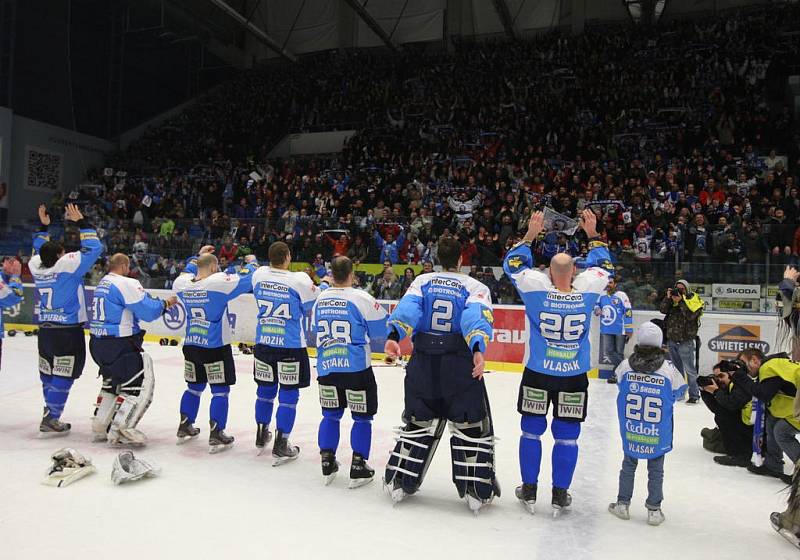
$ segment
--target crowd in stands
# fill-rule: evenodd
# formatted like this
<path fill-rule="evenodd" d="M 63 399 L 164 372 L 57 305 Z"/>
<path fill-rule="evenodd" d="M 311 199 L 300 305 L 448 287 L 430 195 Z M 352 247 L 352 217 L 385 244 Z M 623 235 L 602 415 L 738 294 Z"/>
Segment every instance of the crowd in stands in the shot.
<path fill-rule="evenodd" d="M 341 253 L 361 263 L 436 264 L 436 241 L 441 234 L 457 236 L 463 244 L 463 265 L 490 284 L 497 301 L 514 302 L 514 289 L 493 269 L 522 234 L 531 211 L 545 207 L 571 218 L 588 206 L 598 211 L 624 286 L 638 307 L 657 307 L 662 287 L 683 275 L 695 282 L 710 281 L 721 272 L 712 262 L 730 263 L 726 280 L 765 282 L 765 262 L 782 265 L 800 254 L 800 140 L 786 96 L 786 80 L 800 62 L 800 6 L 794 4 L 692 20 L 670 21 L 645 29 L 629 24 L 588 28 L 581 36 L 553 32 L 524 41 L 459 41 L 448 54 L 410 45 L 397 55 L 360 51 L 311 55 L 294 65 L 277 65 L 252 70 L 213 91 L 183 113 L 151 131 L 109 162 L 116 172 L 90 178 L 96 187 L 67 193 L 100 228 L 107 250 L 132 253 L 134 273 L 166 284 L 179 273 L 184 259 L 204 243 L 214 243 L 224 265 L 251 253 L 265 261 L 268 246 L 279 238 L 291 244 L 294 261 L 320 264 Z M 271 161 L 266 151 L 288 130 L 326 130 L 357 128 L 342 154 Z M 543 267 L 556 252 L 584 253 L 586 240 L 551 230 L 533 248 Z M 398 297 L 414 275 L 413 267 L 398 279 L 391 269 L 368 282 L 375 296 Z"/>

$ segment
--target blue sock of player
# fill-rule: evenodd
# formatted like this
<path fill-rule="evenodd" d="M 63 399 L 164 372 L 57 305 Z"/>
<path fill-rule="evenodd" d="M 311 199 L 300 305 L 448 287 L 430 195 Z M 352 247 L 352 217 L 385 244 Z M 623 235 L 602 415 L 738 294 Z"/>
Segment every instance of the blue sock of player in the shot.
<path fill-rule="evenodd" d="M 290 434 L 294 426 L 296 415 L 296 408 L 299 398 L 299 389 L 295 388 L 287 388 L 281 387 L 279 391 L 279 404 L 276 416 L 276 428 L 285 435 Z"/>
<path fill-rule="evenodd" d="M 227 423 L 229 404 L 228 398 L 229 392 L 229 386 L 224 384 L 222 385 L 211 385 L 212 398 L 210 405 L 210 420 L 216 423 L 217 429 L 224 430 Z"/>
<path fill-rule="evenodd" d="M 523 415 L 521 421 L 521 426 L 522 434 L 520 438 L 519 449 L 519 457 L 521 474 L 523 483 L 530 484 L 537 484 L 539 474 L 542 455 L 541 435 L 545 432 L 547 425 L 546 417 L 540 416 Z"/>
<path fill-rule="evenodd" d="M 182 397 L 180 405 L 180 414 L 187 416 L 190 423 L 195 423 L 199 409 L 201 396 L 206 386 L 206 383 L 189 383 Z"/>
<path fill-rule="evenodd" d="M 40 373 L 40 378 L 42 385 L 43 397 L 46 404 L 47 401 L 47 394 L 50 388 L 53 377 L 52 375 L 46 375 Z"/>
<path fill-rule="evenodd" d="M 72 385 L 74 380 L 70 378 L 59 377 L 53 376 L 45 396 L 46 405 L 49 412 L 48 416 L 53 419 L 59 419 L 63 412 Z"/>
<path fill-rule="evenodd" d="M 338 447 L 340 435 L 340 421 L 344 413 L 344 409 L 322 409 L 323 418 L 320 424 L 318 435 L 318 443 L 320 450 L 330 450 L 335 453 Z"/>
<path fill-rule="evenodd" d="M 354 453 L 358 453 L 364 457 L 364 459 L 368 459 L 371 447 L 372 427 L 372 416 L 357 414 L 353 414 L 353 424 L 350 437 L 351 447 Z"/>
<path fill-rule="evenodd" d="M 257 395 L 255 403 L 255 417 L 257 423 L 269 425 L 271 423 L 275 397 L 278 391 L 278 383 L 269 385 L 257 385 Z"/>
<path fill-rule="evenodd" d="M 552 423 L 551 430 L 555 440 L 552 455 L 552 474 L 554 487 L 569 489 L 577 463 L 578 453 L 578 445 L 577 440 L 580 434 L 581 426 L 579 422 L 568 422 L 555 418 Z"/>

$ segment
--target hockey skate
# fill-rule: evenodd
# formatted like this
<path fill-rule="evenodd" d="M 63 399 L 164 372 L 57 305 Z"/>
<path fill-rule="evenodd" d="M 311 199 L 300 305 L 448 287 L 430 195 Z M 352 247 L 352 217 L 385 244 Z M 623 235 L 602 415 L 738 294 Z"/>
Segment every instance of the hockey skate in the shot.
<path fill-rule="evenodd" d="M 561 488 L 553 487 L 551 504 L 553 508 L 553 517 L 556 518 L 560 516 L 572 503 L 572 499 L 567 489 Z"/>
<path fill-rule="evenodd" d="M 648 509 L 647 524 L 653 526 L 657 526 L 661 524 L 665 521 L 665 516 L 660 508 L 656 509 Z"/>
<path fill-rule="evenodd" d="M 209 453 L 214 454 L 222 452 L 232 447 L 235 437 L 226 435 L 223 429 L 219 429 L 213 419 L 210 423 L 209 446 Z"/>
<path fill-rule="evenodd" d="M 286 436 L 280 430 L 276 430 L 275 442 L 274 442 L 272 451 L 273 461 L 273 466 L 275 467 L 296 459 L 298 456 L 300 451 L 299 447 L 291 444 Z"/>
<path fill-rule="evenodd" d="M 609 504 L 608 508 L 608 512 L 620 519 L 625 520 L 630 520 L 629 505 L 618 502 L 614 502 Z"/>
<path fill-rule="evenodd" d="M 354 489 L 365 485 L 373 481 L 375 471 L 368 464 L 363 456 L 354 452 L 351 465 L 349 488 Z"/>
<path fill-rule="evenodd" d="M 525 508 L 530 514 L 535 514 L 535 506 L 537 495 L 537 484 L 524 483 L 515 489 L 515 495 Z"/>
<path fill-rule="evenodd" d="M 256 434 L 255 445 L 258 450 L 258 456 L 262 455 L 266 448 L 266 446 L 272 439 L 272 434 L 269 428 L 268 424 L 257 423 L 257 430 Z"/>
<path fill-rule="evenodd" d="M 47 438 L 64 436 L 69 434 L 71 429 L 71 424 L 62 422 L 59 419 L 49 418 L 49 410 L 46 406 L 43 412 L 43 416 L 39 428 L 39 438 Z"/>
<path fill-rule="evenodd" d="M 200 429 L 196 427 L 191 423 L 186 415 L 181 415 L 181 418 L 177 432 L 177 444 L 181 445 L 197 437 L 200 433 Z"/>
<path fill-rule="evenodd" d="M 337 461 L 333 452 L 329 450 L 323 450 L 320 452 L 321 458 L 321 465 L 324 485 L 330 485 L 337 475 L 339 468 L 339 462 Z"/>

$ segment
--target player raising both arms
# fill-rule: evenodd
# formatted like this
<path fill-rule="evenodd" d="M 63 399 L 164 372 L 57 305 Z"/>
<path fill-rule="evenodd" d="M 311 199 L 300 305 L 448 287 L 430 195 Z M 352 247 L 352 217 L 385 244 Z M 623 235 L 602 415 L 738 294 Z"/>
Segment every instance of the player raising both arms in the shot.
<path fill-rule="evenodd" d="M 39 206 L 39 217 L 43 229 L 34 235 L 33 246 L 35 254 L 29 261 L 29 266 L 39 297 L 39 334 L 38 341 L 40 378 L 42 382 L 45 404 L 44 413 L 39 429 L 41 436 L 64 435 L 69 432 L 71 425 L 60 421 L 73 381 L 81 376 L 85 364 L 86 348 L 83 326 L 87 319 L 83 278 L 104 251 L 96 231 L 85 219 L 76 205 L 67 204 L 65 219 L 78 225 L 80 232 L 80 250 L 66 253 L 61 242 L 50 240 L 47 230 L 51 220 L 44 205 Z"/>
<path fill-rule="evenodd" d="M 466 499 L 470 509 L 476 513 L 500 493 L 495 473 L 494 434 L 488 398 L 483 380 L 485 350 L 492 333 L 493 316 L 490 291 L 484 284 L 459 272 L 461 261 L 461 245 L 455 238 L 441 237 L 438 246 L 438 257 L 445 271 L 420 275 L 415 279 L 389 319 L 389 338 L 384 349 L 387 355 L 397 357 L 400 353 L 398 341 L 408 336 L 413 337 L 414 350 L 406 369 L 403 419 L 405 423 L 385 470 L 384 485 L 395 503 L 416 492 L 420 487 L 448 419 L 451 435 L 453 480 L 461 497 Z"/>
<path fill-rule="evenodd" d="M 610 257 L 605 244 L 600 241 L 596 229 L 596 217 L 592 209 L 582 212 L 582 227 L 589 238 L 590 250 L 586 260 L 589 269 L 576 276 L 576 267 L 570 254 L 560 253 L 552 258 L 548 273 L 537 270 L 531 252 L 531 244 L 543 230 L 544 214 L 539 212 L 532 214 L 526 236 L 505 256 L 504 269 L 518 291 L 524 303 L 529 334 L 525 350 L 525 368 L 519 390 L 518 411 L 522 415 L 519 454 L 523 485 L 516 488 L 516 494 L 530 513 L 534 513 L 542 451 L 541 438 L 547 427 L 546 415 L 552 402 L 554 409 L 551 430 L 555 440 L 552 455 L 553 475 L 552 505 L 556 514 L 571 504 L 569 489 L 577 462 L 579 429 L 587 414 L 588 373 L 591 356 L 589 336 L 592 312 L 609 279 Z"/>

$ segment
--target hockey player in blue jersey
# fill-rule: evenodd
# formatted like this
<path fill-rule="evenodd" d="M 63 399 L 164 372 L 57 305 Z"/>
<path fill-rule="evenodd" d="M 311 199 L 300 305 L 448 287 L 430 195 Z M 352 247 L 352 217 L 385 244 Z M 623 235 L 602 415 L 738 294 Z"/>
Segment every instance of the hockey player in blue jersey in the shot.
<path fill-rule="evenodd" d="M 229 275 L 219 271 L 217 257 L 209 252 L 200 255 L 196 260 L 196 276 L 186 271 L 176 279 L 173 286 L 185 310 L 187 322 L 183 348 L 185 361 L 184 378 L 188 385 L 180 404 L 180 421 L 177 434 L 179 444 L 197 436 L 200 430 L 194 426 L 200 403 L 200 398 L 207 384 L 211 385 L 209 453 L 217 453 L 228 448 L 234 443 L 234 438 L 224 433 L 228 415 L 228 397 L 230 388 L 237 380 L 230 341 L 231 336 L 227 310 L 228 303 L 239 295 L 253 291 L 251 273 L 256 265 L 248 265 L 248 274 Z"/>
<path fill-rule="evenodd" d="M 102 254 L 103 248 L 93 227 L 87 223 L 76 205 L 68 204 L 66 208 L 66 220 L 77 224 L 80 230 L 80 251 L 66 253 L 61 242 L 50 240 L 47 230 L 51 220 L 44 205 L 38 207 L 42 230 L 34 234 L 33 246 L 34 254 L 28 263 L 34 280 L 39 303 L 39 331 L 38 342 L 40 378 L 43 386 L 45 406 L 39 430 L 41 436 L 64 435 L 69 432 L 71 425 L 60 421 L 72 384 L 82 373 L 85 362 L 86 348 L 83 325 L 87 321 L 83 278 Z"/>
<path fill-rule="evenodd" d="M 461 246 L 455 238 L 441 237 L 438 246 L 438 256 L 444 271 L 420 275 L 414 280 L 389 319 L 389 333 L 385 348 L 387 356 L 398 357 L 400 352 L 398 341 L 406 337 L 413 337 L 413 354 L 406 368 L 403 420 L 406 424 L 398 433 L 397 441 L 386 468 L 383 484 L 395 503 L 416 492 L 421 485 L 447 421 L 450 426 L 453 480 L 461 497 L 465 499 L 471 510 L 476 513 L 501 493 L 495 474 L 494 432 L 488 398 L 483 380 L 485 349 L 492 335 L 493 312 L 490 291 L 484 284 L 459 272 L 461 261 Z"/>
<path fill-rule="evenodd" d="M 504 260 L 504 270 L 518 291 L 524 303 L 529 335 L 525 350 L 525 367 L 518 395 L 518 410 L 522 416 L 519 456 L 523 484 L 516 489 L 516 495 L 530 513 L 534 513 L 542 451 L 541 437 L 547 427 L 547 414 L 551 403 L 554 409 L 551 430 L 555 440 L 552 455 L 553 490 L 551 503 L 556 515 L 571 503 L 569 489 L 577 462 L 580 429 L 587 412 L 588 371 L 590 367 L 591 352 L 589 338 L 592 312 L 609 279 L 610 257 L 605 244 L 600 241 L 596 229 L 596 217 L 592 210 L 584 210 L 581 225 L 589 239 L 590 251 L 585 261 L 589 268 L 575 277 L 576 267 L 570 254 L 560 253 L 552 258 L 548 274 L 535 267 L 530 247 L 543 229 L 544 214 L 536 211 L 531 217 L 527 233 L 521 242 L 509 251 Z"/>
<path fill-rule="evenodd" d="M 605 378 L 608 383 L 616 383 L 615 370 L 623 360 L 625 345 L 633 333 L 632 307 L 628 296 L 623 292 L 617 289 L 617 280 L 611 276 L 605 292 L 599 299 L 594 312 L 600 316 L 600 337 L 598 369 L 600 373 L 600 379 Z"/>
<path fill-rule="evenodd" d="M 257 428 L 255 445 L 261 452 L 272 437 L 269 430 L 275 397 L 279 397 L 279 406 L 276 415 L 276 433 L 272 451 L 275 466 L 296 459 L 300 448 L 291 444 L 288 439 L 294 425 L 300 389 L 310 385 L 310 371 L 304 322 L 320 292 L 306 273 L 290 271 L 291 255 L 288 245 L 282 242 L 274 242 L 269 249 L 270 266 L 258 269 L 252 276 L 253 290 L 258 309 L 254 354 L 254 377 L 257 387 L 255 410 Z"/>
<path fill-rule="evenodd" d="M 374 471 L 367 463 L 370 453 L 372 429 L 371 422 L 378 409 L 377 387 L 371 364 L 370 341 L 384 342 L 386 335 L 386 312 L 370 294 L 353 288 L 353 266 L 349 257 L 334 257 L 331 267 L 333 286 L 322 293 L 313 307 L 313 323 L 316 333 L 318 383 L 323 418 L 319 426 L 318 439 L 324 484 L 330 484 L 338 471 L 339 464 L 336 457 L 340 434 L 340 422 L 346 408 L 350 409 L 353 422 L 350 435 L 352 454 L 349 488 L 361 487 L 373 480 Z"/>
<path fill-rule="evenodd" d="M 154 376 L 152 360 L 142 349 L 144 331 L 140 328 L 139 321 L 153 321 L 178 302 L 175 295 L 164 301 L 148 295 L 138 280 L 128 277 L 130 270 L 130 260 L 128 256 L 118 253 L 109 258 L 107 265 L 108 274 L 100 281 L 95 289 L 90 322 L 90 352 L 104 381 L 96 402 L 96 410 L 92 425 L 95 441 L 107 441 L 113 445 L 144 445 L 148 439 L 136 426 L 152 401 L 154 389 Z"/>
<path fill-rule="evenodd" d="M 608 505 L 609 512 L 622 519 L 630 519 L 629 507 L 632 499 L 636 469 L 639 459 L 648 460 L 648 496 L 645 504 L 648 516 L 646 521 L 651 525 L 660 525 L 665 519 L 662 512 L 664 465 L 665 454 L 672 450 L 673 406 L 686 389 L 686 382 L 682 375 L 666 357 L 666 353 L 662 348 L 662 330 L 649 320 L 640 326 L 636 334 L 637 344 L 632 355 L 618 367 L 619 394 L 617 404 L 624 457 L 619 477 L 619 487 L 617 501 Z"/>
<path fill-rule="evenodd" d="M 2 274 L 0 281 L 0 360 L 2 356 L 2 345 L 4 334 L 4 320 L 2 310 L 13 307 L 23 301 L 23 286 L 20 278 L 21 270 L 21 262 L 15 258 L 8 258 L 3 261 Z"/>

